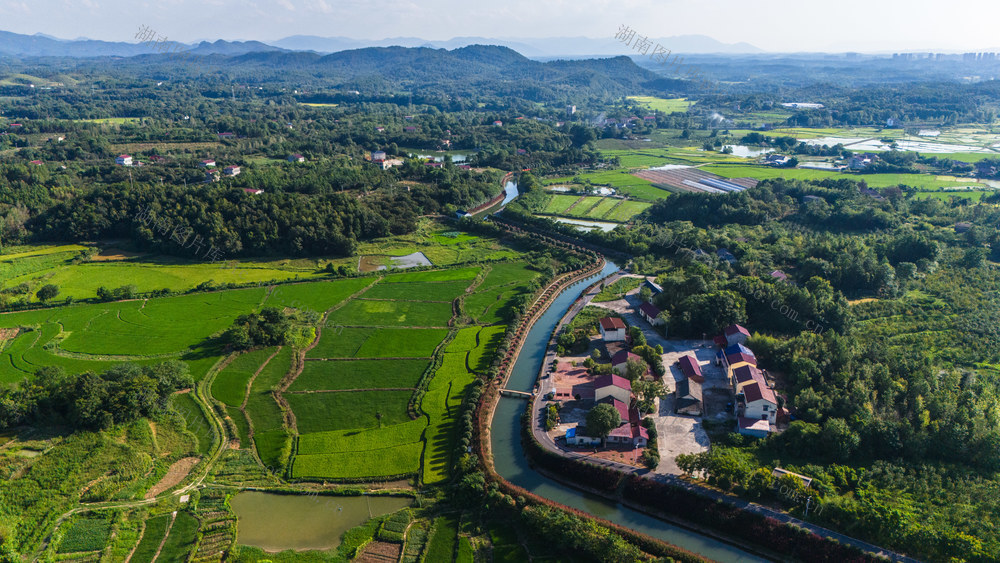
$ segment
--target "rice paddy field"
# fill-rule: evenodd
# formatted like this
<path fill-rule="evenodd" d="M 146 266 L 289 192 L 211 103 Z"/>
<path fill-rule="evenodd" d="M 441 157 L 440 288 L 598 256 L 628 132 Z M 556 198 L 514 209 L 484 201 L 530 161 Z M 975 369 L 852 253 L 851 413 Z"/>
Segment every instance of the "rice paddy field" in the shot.
<path fill-rule="evenodd" d="M 676 112 L 686 112 L 695 102 L 689 101 L 685 98 L 677 98 L 667 99 L 650 96 L 628 96 L 628 99 L 641 104 L 653 110 L 661 111 L 668 114 Z"/>
<path fill-rule="evenodd" d="M 297 436 L 291 468 L 292 478 L 352 481 L 418 475 L 423 483 L 431 484 L 447 481 L 457 437 L 456 417 L 468 388 L 479 373 L 487 369 L 507 327 L 502 325 L 480 326 L 495 319 L 493 313 L 518 295 L 531 290 L 531 282 L 539 274 L 520 262 L 490 264 L 479 280 L 482 268 L 472 267 L 388 275 L 332 312 L 315 347 L 308 351 L 302 370 L 282 394 L 295 416 Z M 453 320 L 453 302 L 459 298 L 476 325 L 448 329 Z M 488 302 L 474 312 L 468 305 L 480 295 Z M 414 396 L 420 396 L 413 411 Z"/>
<path fill-rule="evenodd" d="M 577 218 L 619 222 L 626 222 L 649 207 L 649 203 L 610 197 L 582 196 L 559 194 L 550 195 L 542 214 Z"/>

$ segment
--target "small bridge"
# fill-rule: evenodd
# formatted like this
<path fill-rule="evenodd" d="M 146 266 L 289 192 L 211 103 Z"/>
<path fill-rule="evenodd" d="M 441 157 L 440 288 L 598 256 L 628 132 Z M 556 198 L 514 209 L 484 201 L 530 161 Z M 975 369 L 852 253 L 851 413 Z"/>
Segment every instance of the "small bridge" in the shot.
<path fill-rule="evenodd" d="M 500 392 L 501 395 L 515 398 L 519 398 L 529 400 L 533 397 L 533 394 L 526 392 L 519 391 L 508 389 L 501 389 Z"/>

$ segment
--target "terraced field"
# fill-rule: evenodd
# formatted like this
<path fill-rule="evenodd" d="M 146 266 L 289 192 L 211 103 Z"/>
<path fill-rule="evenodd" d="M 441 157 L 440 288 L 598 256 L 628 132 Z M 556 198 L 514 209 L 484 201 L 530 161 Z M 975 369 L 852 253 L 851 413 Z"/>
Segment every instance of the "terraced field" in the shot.
<path fill-rule="evenodd" d="M 539 274 L 522 263 L 494 263 L 472 295 L 465 292 L 481 269 L 475 268 L 389 275 L 359 296 L 333 311 L 316 346 L 309 350 L 301 372 L 282 394 L 294 413 L 298 435 L 291 472 L 294 478 L 334 480 L 382 479 L 419 474 L 426 484 L 447 481 L 456 439 L 456 417 L 469 385 L 475 380 L 475 371 L 485 371 L 506 328 L 502 326 L 473 326 L 457 329 L 417 327 L 449 325 L 453 300 L 461 295 L 502 307 L 513 297 L 529 289 L 530 283 Z M 439 345 L 451 332 L 453 337 L 441 351 Z M 435 366 L 428 383 L 423 382 L 433 361 Z M 481 317 L 490 318 L 490 309 L 483 305 Z"/>
<path fill-rule="evenodd" d="M 577 218 L 621 222 L 626 222 L 652 205 L 643 201 L 625 200 L 619 198 L 554 194 L 550 195 L 541 214 Z"/>

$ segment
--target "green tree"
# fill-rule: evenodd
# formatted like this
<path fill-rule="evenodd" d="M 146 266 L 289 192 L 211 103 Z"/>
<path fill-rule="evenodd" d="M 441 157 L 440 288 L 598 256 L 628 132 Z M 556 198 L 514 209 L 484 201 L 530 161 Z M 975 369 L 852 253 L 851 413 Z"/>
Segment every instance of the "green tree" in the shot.
<path fill-rule="evenodd" d="M 42 302 L 46 302 L 54 298 L 59 294 L 59 289 L 57 285 L 51 284 L 46 284 L 38 290 L 36 294 L 37 298 Z"/>
<path fill-rule="evenodd" d="M 591 409 L 586 416 L 586 426 L 587 434 L 592 436 L 601 438 L 603 446 L 605 439 L 609 433 L 620 425 L 622 421 L 618 410 L 610 404 L 606 403 L 600 403 Z"/>

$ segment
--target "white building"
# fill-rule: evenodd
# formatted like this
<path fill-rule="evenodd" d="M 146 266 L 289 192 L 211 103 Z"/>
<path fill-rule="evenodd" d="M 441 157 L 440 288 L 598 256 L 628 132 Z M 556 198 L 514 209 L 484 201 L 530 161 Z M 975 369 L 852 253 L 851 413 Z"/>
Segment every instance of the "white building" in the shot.
<path fill-rule="evenodd" d="M 123 166 L 133 166 L 133 157 L 127 154 L 121 154 L 116 159 L 116 164 Z"/>
<path fill-rule="evenodd" d="M 624 341 L 626 337 L 626 326 L 623 320 L 619 318 L 609 317 L 599 318 L 599 329 L 602 336 L 603 340 L 607 342 Z"/>

